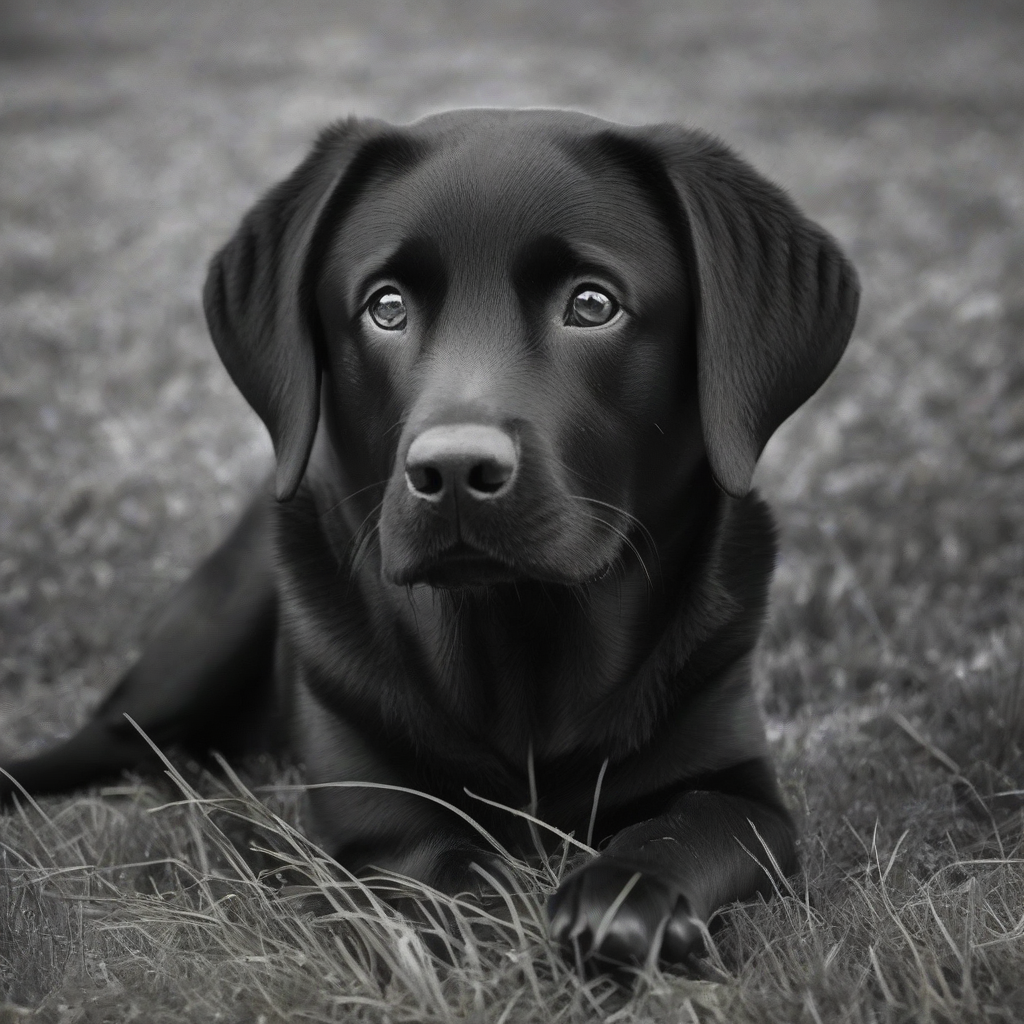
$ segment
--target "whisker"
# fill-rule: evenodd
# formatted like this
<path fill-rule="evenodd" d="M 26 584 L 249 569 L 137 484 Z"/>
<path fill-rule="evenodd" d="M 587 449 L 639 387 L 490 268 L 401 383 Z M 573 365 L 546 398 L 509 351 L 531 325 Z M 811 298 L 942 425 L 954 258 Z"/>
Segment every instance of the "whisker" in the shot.
<path fill-rule="evenodd" d="M 625 545 L 631 550 L 642 568 L 650 590 L 654 590 L 653 582 L 644 560 L 635 544 L 631 541 L 626 533 L 613 524 L 608 522 L 600 517 L 593 513 L 588 513 L 588 517 L 593 521 L 600 523 L 620 538 Z"/>
<path fill-rule="evenodd" d="M 358 571 L 364 547 L 368 548 L 368 544 L 374 533 L 379 530 L 379 523 L 374 523 L 369 530 L 364 531 L 370 521 L 382 507 L 383 499 L 368 512 L 353 535 L 352 544 L 354 549 L 350 562 L 350 567 L 353 575 Z"/>
<path fill-rule="evenodd" d="M 367 485 L 347 495 L 325 509 L 317 513 L 320 518 L 330 514 L 346 502 L 353 499 L 363 493 L 376 487 L 388 485 L 389 478 L 385 478 Z"/>
<path fill-rule="evenodd" d="M 622 516 L 631 523 L 646 536 L 650 545 L 655 548 L 654 537 L 640 519 L 625 509 L 610 503 L 584 495 L 570 494 L 569 497 L 575 499 L 600 505 Z M 586 474 L 581 473 L 578 467 L 572 469 L 563 461 L 552 455 L 552 460 L 564 471 L 569 475 L 578 479 L 582 482 L 595 488 L 600 488 L 601 481 Z"/>
<path fill-rule="evenodd" d="M 586 599 L 590 596 L 582 584 L 573 584 L 568 588 L 582 612 L 588 611 L 588 604 Z"/>
<path fill-rule="evenodd" d="M 622 517 L 639 531 L 651 549 L 656 552 L 657 547 L 652 533 L 639 518 L 621 507 L 601 500 L 583 495 L 570 495 L 571 498 L 600 506 L 614 512 Z"/>
<path fill-rule="evenodd" d="M 375 524 L 366 534 L 360 544 L 359 548 L 353 556 L 352 565 L 352 575 L 355 576 L 358 572 L 363 562 L 370 552 L 372 539 L 375 533 L 379 532 L 379 524 Z"/>
<path fill-rule="evenodd" d="M 384 431 L 381 436 L 385 437 L 396 430 L 400 430 L 404 427 L 407 417 L 403 416 L 396 421 L 392 426 Z"/>

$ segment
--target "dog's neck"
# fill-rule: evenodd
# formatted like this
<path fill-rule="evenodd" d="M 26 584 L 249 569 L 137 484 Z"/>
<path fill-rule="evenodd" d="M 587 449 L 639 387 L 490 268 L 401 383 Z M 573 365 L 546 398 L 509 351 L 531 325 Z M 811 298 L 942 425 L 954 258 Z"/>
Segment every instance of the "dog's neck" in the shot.
<path fill-rule="evenodd" d="M 477 736 L 517 763 L 530 747 L 538 758 L 559 756 L 584 744 L 587 713 L 629 686 L 680 613 L 696 569 L 696 552 L 706 551 L 706 535 L 721 516 L 722 498 L 703 460 L 693 471 L 682 496 L 664 522 L 649 525 L 652 539 L 632 538 L 637 554 L 624 546 L 622 558 L 604 578 L 574 586 L 532 581 L 448 590 L 382 583 L 376 535 L 360 525 L 365 516 L 338 497 L 335 472 L 319 477 L 314 466 L 298 498 L 281 509 L 279 542 L 289 548 L 295 573 L 282 583 L 282 597 L 311 609 L 324 607 L 323 589 L 331 588 L 332 616 L 319 625 L 317 650 L 307 654 L 329 664 L 324 639 L 337 633 L 337 650 L 343 650 L 345 632 L 370 630 L 379 636 L 371 649 L 392 652 L 397 700 L 418 699 L 467 734 Z M 347 685 L 358 687 L 359 666 L 344 671 Z M 376 499 L 369 493 L 366 499 L 371 510 Z"/>

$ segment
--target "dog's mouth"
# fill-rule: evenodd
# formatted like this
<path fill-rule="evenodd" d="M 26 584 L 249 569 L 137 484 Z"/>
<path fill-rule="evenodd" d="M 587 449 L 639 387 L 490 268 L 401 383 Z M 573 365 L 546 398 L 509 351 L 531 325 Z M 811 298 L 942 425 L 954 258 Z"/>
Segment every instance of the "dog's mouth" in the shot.
<path fill-rule="evenodd" d="M 442 589 L 453 589 L 515 582 L 524 579 L 524 574 L 508 563 L 464 542 L 460 542 L 411 571 L 403 583 L 423 583 Z"/>
<path fill-rule="evenodd" d="M 397 581 L 403 585 L 425 584 L 440 589 L 459 589 L 522 582 L 530 580 L 561 584 L 595 583 L 604 580 L 614 569 L 614 559 L 588 576 L 578 579 L 568 579 L 554 573 L 547 574 L 535 567 L 528 569 L 517 567 L 461 541 L 431 559 L 409 570 Z"/>

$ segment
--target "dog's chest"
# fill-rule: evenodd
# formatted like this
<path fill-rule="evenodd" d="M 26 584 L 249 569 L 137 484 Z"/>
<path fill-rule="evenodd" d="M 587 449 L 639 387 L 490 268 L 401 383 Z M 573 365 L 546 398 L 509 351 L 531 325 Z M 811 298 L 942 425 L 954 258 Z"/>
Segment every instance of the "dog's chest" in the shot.
<path fill-rule="evenodd" d="M 424 596 L 433 614 L 419 607 L 408 626 L 407 636 L 418 656 L 405 668 L 417 677 L 406 682 L 467 736 L 477 740 L 509 764 L 523 767 L 531 754 L 537 761 L 561 758 L 588 746 L 589 715 L 614 691 L 626 685 L 644 657 L 632 615 L 602 617 L 597 629 L 583 607 L 538 585 L 502 593 L 455 597 L 441 604 L 434 595 Z"/>

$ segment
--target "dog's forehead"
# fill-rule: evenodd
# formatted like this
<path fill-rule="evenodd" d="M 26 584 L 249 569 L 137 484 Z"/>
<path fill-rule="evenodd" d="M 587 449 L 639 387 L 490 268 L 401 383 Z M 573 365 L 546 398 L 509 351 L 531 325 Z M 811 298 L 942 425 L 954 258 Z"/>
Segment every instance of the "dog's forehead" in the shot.
<path fill-rule="evenodd" d="M 598 146 L 587 146 L 585 137 L 546 122 L 503 123 L 499 121 L 427 138 L 425 147 L 404 165 L 386 161 L 367 180 L 341 224 L 342 247 L 346 250 L 344 262 L 354 267 L 398 248 L 412 238 L 429 238 L 451 260 L 484 260 L 497 267 L 538 237 L 554 237 L 628 257 L 664 258 L 673 244 L 656 205 L 642 183 L 622 165 L 601 154 Z"/>

